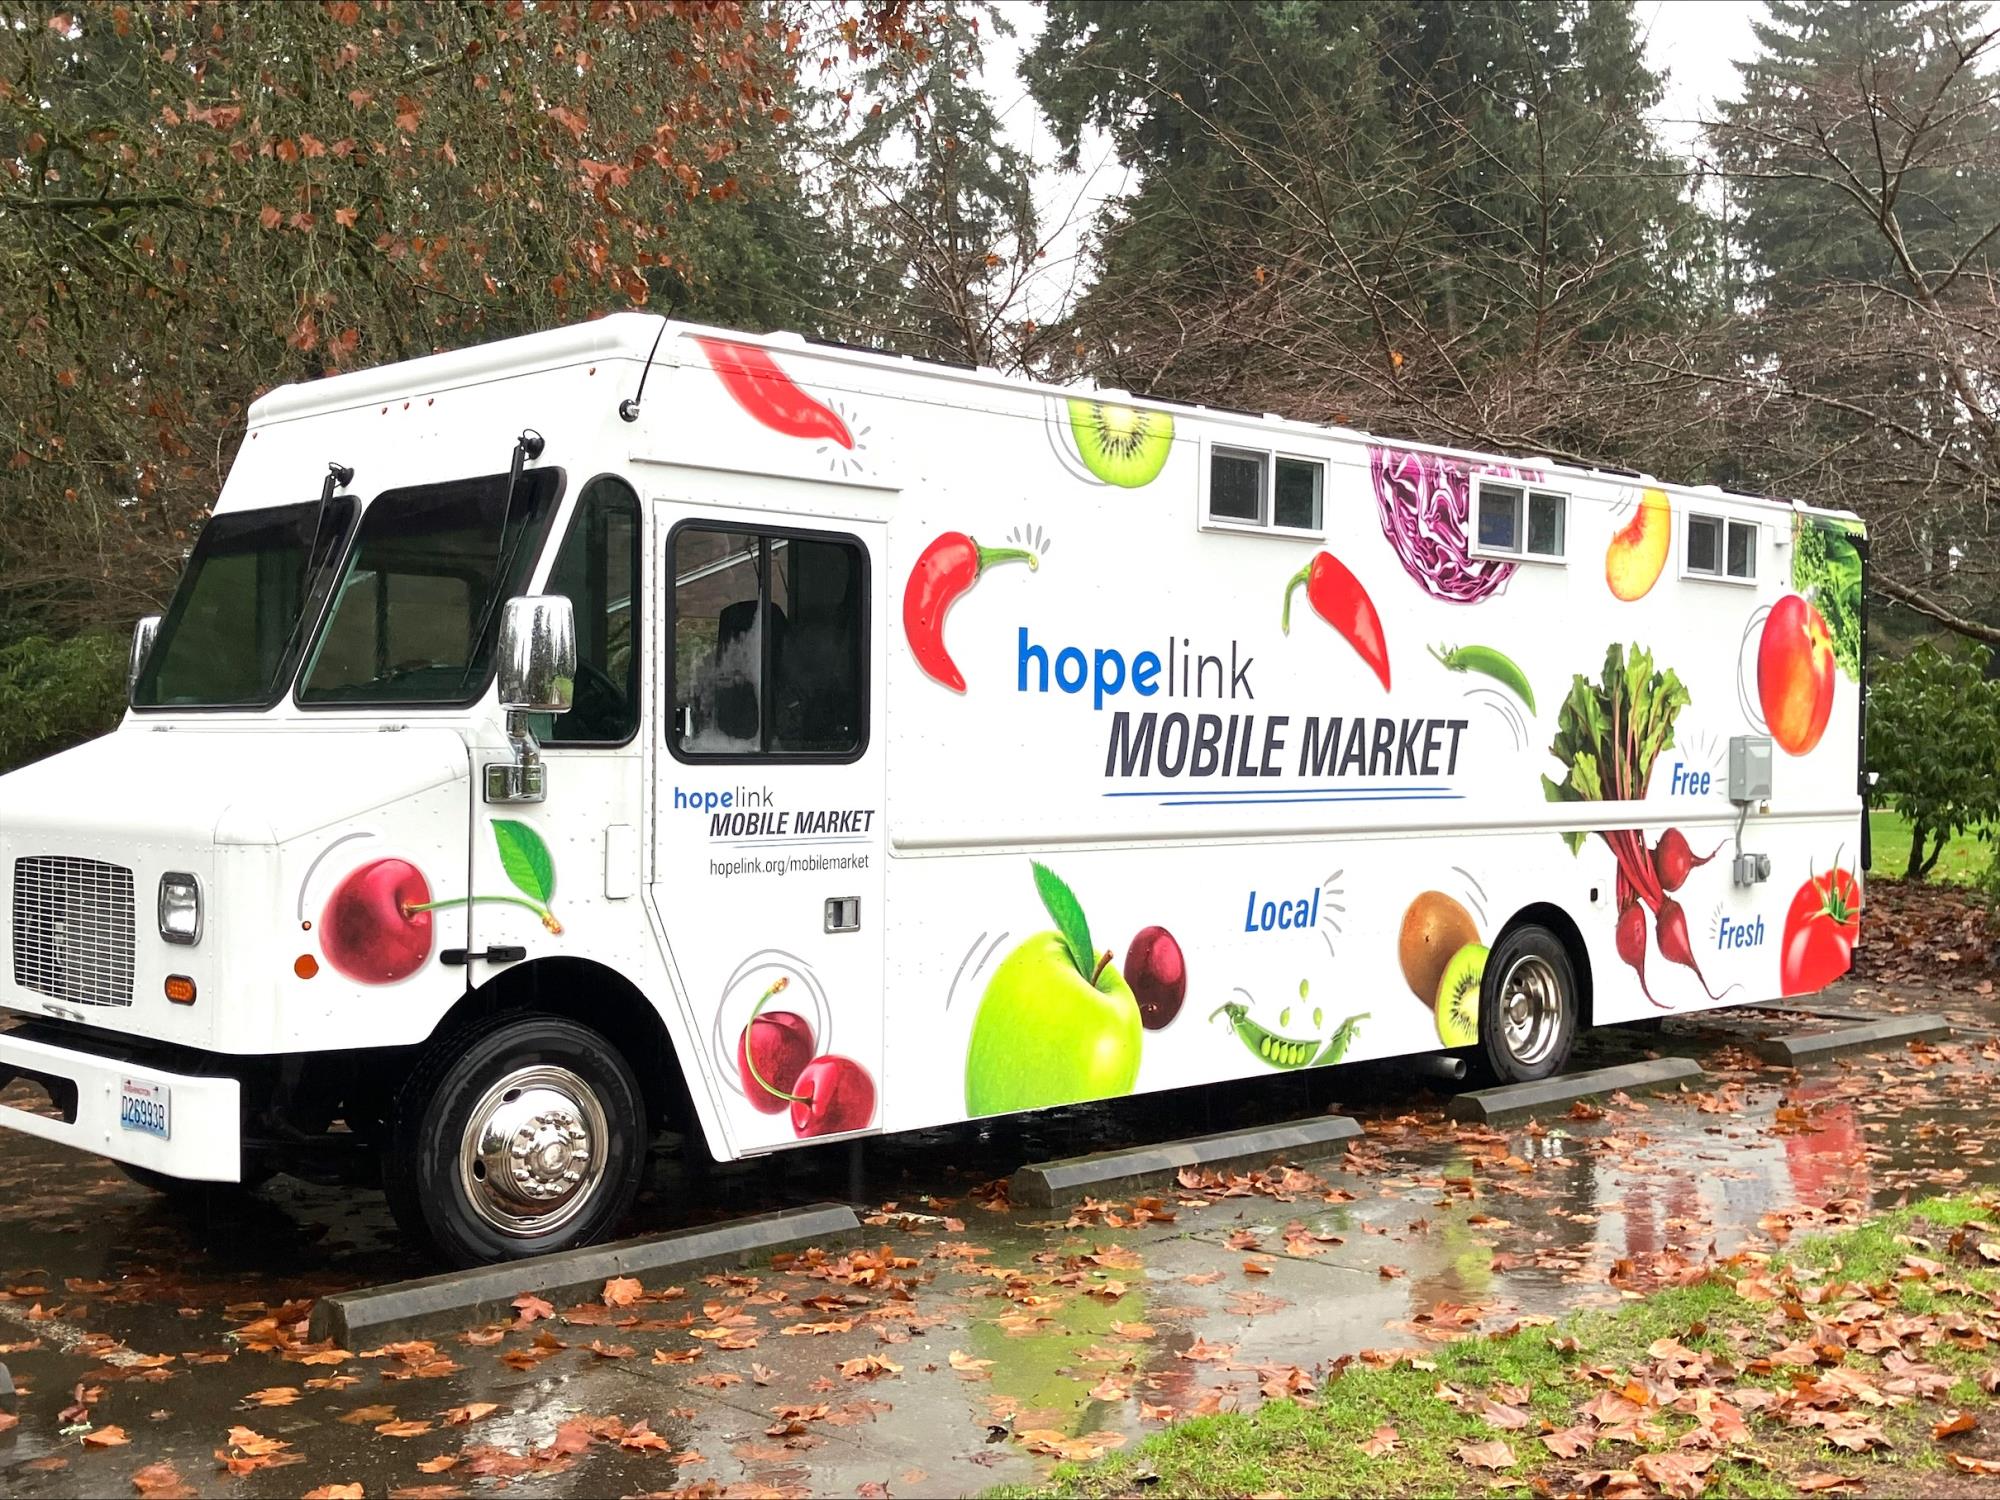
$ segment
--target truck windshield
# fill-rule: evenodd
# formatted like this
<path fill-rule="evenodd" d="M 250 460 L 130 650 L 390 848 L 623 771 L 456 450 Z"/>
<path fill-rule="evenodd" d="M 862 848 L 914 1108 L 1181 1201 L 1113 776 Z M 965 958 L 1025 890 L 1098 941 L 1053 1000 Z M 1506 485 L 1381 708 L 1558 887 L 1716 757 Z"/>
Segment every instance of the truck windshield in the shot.
<path fill-rule="evenodd" d="M 201 531 L 131 697 L 135 708 L 267 708 L 280 697 L 296 662 L 299 620 L 316 576 L 344 543 L 355 511 L 352 498 L 334 497 L 321 527 L 318 502 L 225 512 L 212 517 Z M 317 532 L 317 555 L 307 558 Z"/>
<path fill-rule="evenodd" d="M 297 701 L 313 705 L 402 704 L 457 706 L 477 700 L 490 674 L 498 611 L 486 604 L 522 591 L 563 487 L 560 469 L 523 471 L 508 506 L 508 473 L 383 492 L 369 504 L 301 680 Z"/>

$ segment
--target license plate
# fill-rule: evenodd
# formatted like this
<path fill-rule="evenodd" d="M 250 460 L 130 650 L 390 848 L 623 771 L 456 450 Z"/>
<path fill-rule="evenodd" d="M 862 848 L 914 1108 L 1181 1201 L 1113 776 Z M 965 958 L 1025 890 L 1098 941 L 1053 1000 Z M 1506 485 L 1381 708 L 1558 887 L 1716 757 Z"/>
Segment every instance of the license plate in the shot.
<path fill-rule="evenodd" d="M 120 1122 L 123 1129 L 146 1134 L 162 1139 L 171 1137 L 170 1090 L 167 1086 L 152 1082 L 127 1078 L 121 1081 Z"/>

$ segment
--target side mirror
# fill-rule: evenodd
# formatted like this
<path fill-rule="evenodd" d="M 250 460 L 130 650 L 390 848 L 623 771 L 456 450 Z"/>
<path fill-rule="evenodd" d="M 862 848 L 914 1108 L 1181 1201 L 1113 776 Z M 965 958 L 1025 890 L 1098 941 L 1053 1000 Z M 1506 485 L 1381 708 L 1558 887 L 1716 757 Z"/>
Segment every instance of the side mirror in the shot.
<path fill-rule="evenodd" d="M 162 617 L 158 615 L 149 615 L 139 619 L 135 624 L 129 653 L 127 681 L 129 702 L 160 630 Z"/>
<path fill-rule="evenodd" d="M 574 616 L 571 601 L 560 594 L 514 597 L 505 603 L 498 638 L 498 674 L 500 706 L 510 713 L 564 713 L 571 707 L 577 656 Z"/>

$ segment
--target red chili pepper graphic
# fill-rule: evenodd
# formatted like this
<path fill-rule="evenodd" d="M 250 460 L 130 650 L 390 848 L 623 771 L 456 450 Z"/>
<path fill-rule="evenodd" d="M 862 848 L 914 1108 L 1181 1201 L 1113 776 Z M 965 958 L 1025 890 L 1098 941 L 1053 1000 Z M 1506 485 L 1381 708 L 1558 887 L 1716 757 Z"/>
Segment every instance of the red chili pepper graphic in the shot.
<path fill-rule="evenodd" d="M 946 615 L 957 599 L 970 589 L 988 566 L 998 562 L 1024 560 L 1033 568 L 1039 567 L 1037 555 L 1022 549 L 984 549 L 964 533 L 948 532 L 939 535 L 922 553 L 907 579 L 903 609 L 906 636 L 917 664 L 930 677 L 956 692 L 965 692 L 966 682 L 944 646 L 942 633 Z"/>
<path fill-rule="evenodd" d="M 766 426 L 785 435 L 806 438 L 828 438 L 851 451 L 855 442 L 841 417 L 798 386 L 762 348 L 698 336 L 694 340 L 704 351 L 727 390 L 748 414 Z"/>
<path fill-rule="evenodd" d="M 1281 627 L 1289 634 L 1289 613 L 1293 594 L 1302 582 L 1315 612 L 1349 642 L 1378 676 L 1386 691 L 1391 685 L 1390 663 L 1381 621 L 1366 590 L 1345 565 L 1327 551 L 1318 552 L 1307 566 L 1292 578 L 1287 587 Z"/>

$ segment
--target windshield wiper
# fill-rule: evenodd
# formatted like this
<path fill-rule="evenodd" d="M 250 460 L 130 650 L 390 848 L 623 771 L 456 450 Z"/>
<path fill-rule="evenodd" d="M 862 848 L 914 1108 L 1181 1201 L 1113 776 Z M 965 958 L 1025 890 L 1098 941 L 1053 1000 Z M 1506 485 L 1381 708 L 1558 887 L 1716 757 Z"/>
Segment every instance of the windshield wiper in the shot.
<path fill-rule="evenodd" d="M 278 660 L 278 669 L 282 671 L 292 658 L 307 622 L 316 613 L 313 608 L 322 577 L 327 571 L 327 563 L 315 564 L 337 489 L 351 485 L 355 470 L 336 461 L 330 461 L 316 509 L 311 537 L 302 561 L 302 585 L 299 608 Z"/>
<path fill-rule="evenodd" d="M 461 695 L 470 684 L 473 672 L 482 666 L 479 648 L 501 599 L 520 541 L 520 535 L 508 536 L 516 492 L 525 462 L 538 459 L 544 450 L 545 440 L 538 431 L 526 427 L 516 439 L 500 521 L 500 543 L 496 558 L 496 571 L 474 630 L 468 639 L 466 667 L 462 673 L 459 688 Z"/>

